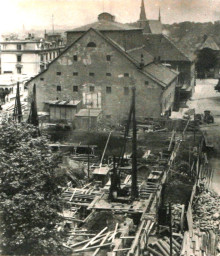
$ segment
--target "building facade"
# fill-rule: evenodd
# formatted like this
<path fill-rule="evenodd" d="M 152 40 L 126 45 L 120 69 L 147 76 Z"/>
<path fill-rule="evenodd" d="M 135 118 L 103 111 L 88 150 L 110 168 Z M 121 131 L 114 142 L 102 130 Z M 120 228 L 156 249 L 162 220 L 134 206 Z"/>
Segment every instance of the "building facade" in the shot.
<path fill-rule="evenodd" d="M 64 47 L 63 43 L 52 42 L 48 42 L 43 39 L 38 40 L 33 38 L 30 34 L 27 39 L 23 40 L 8 40 L 1 42 L 1 74 L 21 74 L 26 75 L 33 76 L 37 74 L 43 70 L 52 60 L 58 56 Z"/>
<path fill-rule="evenodd" d="M 50 107 L 46 102 L 57 100 L 61 102 L 80 101 L 82 105 L 81 109 L 91 108 L 101 110 L 103 116 L 114 123 L 119 123 L 126 119 L 129 111 L 131 99 L 131 93 L 132 87 L 136 87 L 137 107 L 137 116 L 148 117 L 158 117 L 172 110 L 174 103 L 175 91 L 178 79 L 178 72 L 171 70 L 163 65 L 154 63 L 153 57 L 146 52 L 143 47 L 139 48 L 134 48 L 130 53 L 124 49 L 111 39 L 95 29 L 91 28 L 74 42 L 54 60 L 48 66 L 48 68 L 33 78 L 27 83 L 31 98 L 32 87 L 36 83 L 37 93 L 37 101 L 38 111 L 50 112 Z"/>

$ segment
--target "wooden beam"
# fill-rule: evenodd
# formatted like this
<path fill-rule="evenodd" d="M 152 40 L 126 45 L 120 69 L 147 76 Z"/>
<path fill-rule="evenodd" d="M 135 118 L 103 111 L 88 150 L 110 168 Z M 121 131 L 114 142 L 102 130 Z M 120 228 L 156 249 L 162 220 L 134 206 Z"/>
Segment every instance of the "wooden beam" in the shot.
<path fill-rule="evenodd" d="M 103 245 L 107 239 L 110 234 L 110 233 L 109 231 L 103 239 L 100 245 Z M 97 248 L 93 254 L 92 256 L 96 256 L 100 249 L 101 248 Z"/>

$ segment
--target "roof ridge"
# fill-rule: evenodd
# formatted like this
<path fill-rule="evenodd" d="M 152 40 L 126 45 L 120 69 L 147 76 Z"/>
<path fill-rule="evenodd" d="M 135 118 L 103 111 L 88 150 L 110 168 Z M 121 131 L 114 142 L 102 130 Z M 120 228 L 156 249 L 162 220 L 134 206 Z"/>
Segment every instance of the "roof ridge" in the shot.
<path fill-rule="evenodd" d="M 165 83 L 157 78 L 153 75 L 145 71 L 141 70 L 138 62 L 125 51 L 119 46 L 111 39 L 108 37 L 104 35 L 99 31 L 93 28 L 90 28 L 85 32 L 78 38 L 73 42 L 59 55 L 49 63 L 47 69 L 44 70 L 35 76 L 30 79 L 26 84 L 28 84 L 33 80 L 48 70 L 51 64 L 52 64 L 65 53 L 78 41 L 85 35 L 90 31 L 93 31 L 101 37 L 108 42 L 122 54 L 136 67 L 138 71 L 146 75 L 152 79 L 153 80 L 159 83 L 161 86 L 166 85 Z M 153 61 L 151 64 L 154 63 Z M 155 65 L 157 65 L 156 63 Z"/>

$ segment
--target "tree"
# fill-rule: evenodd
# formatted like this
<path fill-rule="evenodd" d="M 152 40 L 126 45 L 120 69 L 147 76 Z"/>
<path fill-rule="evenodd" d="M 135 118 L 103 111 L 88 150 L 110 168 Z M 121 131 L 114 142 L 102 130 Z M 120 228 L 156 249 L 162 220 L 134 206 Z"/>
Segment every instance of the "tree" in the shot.
<path fill-rule="evenodd" d="M 58 164 L 58 158 L 53 155 L 48 145 L 48 139 L 44 136 L 39 136 L 38 128 L 28 124 L 10 122 L 3 124 L 0 128 L 1 135 L 0 140 L 0 155 L 1 159 L 0 166 L 0 193 L 1 225 L 0 229 L 1 233 L 1 242 L 2 250 L 4 255 L 56 255 L 63 254 L 62 240 L 62 236 L 55 228 L 57 224 L 61 221 L 62 204 L 60 199 L 61 191 L 59 184 L 59 180 L 56 175 L 55 170 Z"/>

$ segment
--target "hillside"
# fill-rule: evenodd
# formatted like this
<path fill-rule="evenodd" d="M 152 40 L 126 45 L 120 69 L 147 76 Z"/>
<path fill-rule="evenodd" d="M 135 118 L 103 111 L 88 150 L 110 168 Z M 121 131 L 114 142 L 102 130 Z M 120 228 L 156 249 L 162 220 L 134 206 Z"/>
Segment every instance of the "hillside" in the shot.
<path fill-rule="evenodd" d="M 175 23 L 171 25 L 163 25 L 165 34 L 167 34 L 180 48 L 184 49 L 187 53 L 191 53 L 192 54 L 199 46 L 203 41 L 204 39 L 204 35 L 208 35 L 212 37 L 219 46 L 220 46 L 220 21 L 218 21 L 214 23 L 211 22 L 207 23 L 199 23 L 189 22 Z"/>

